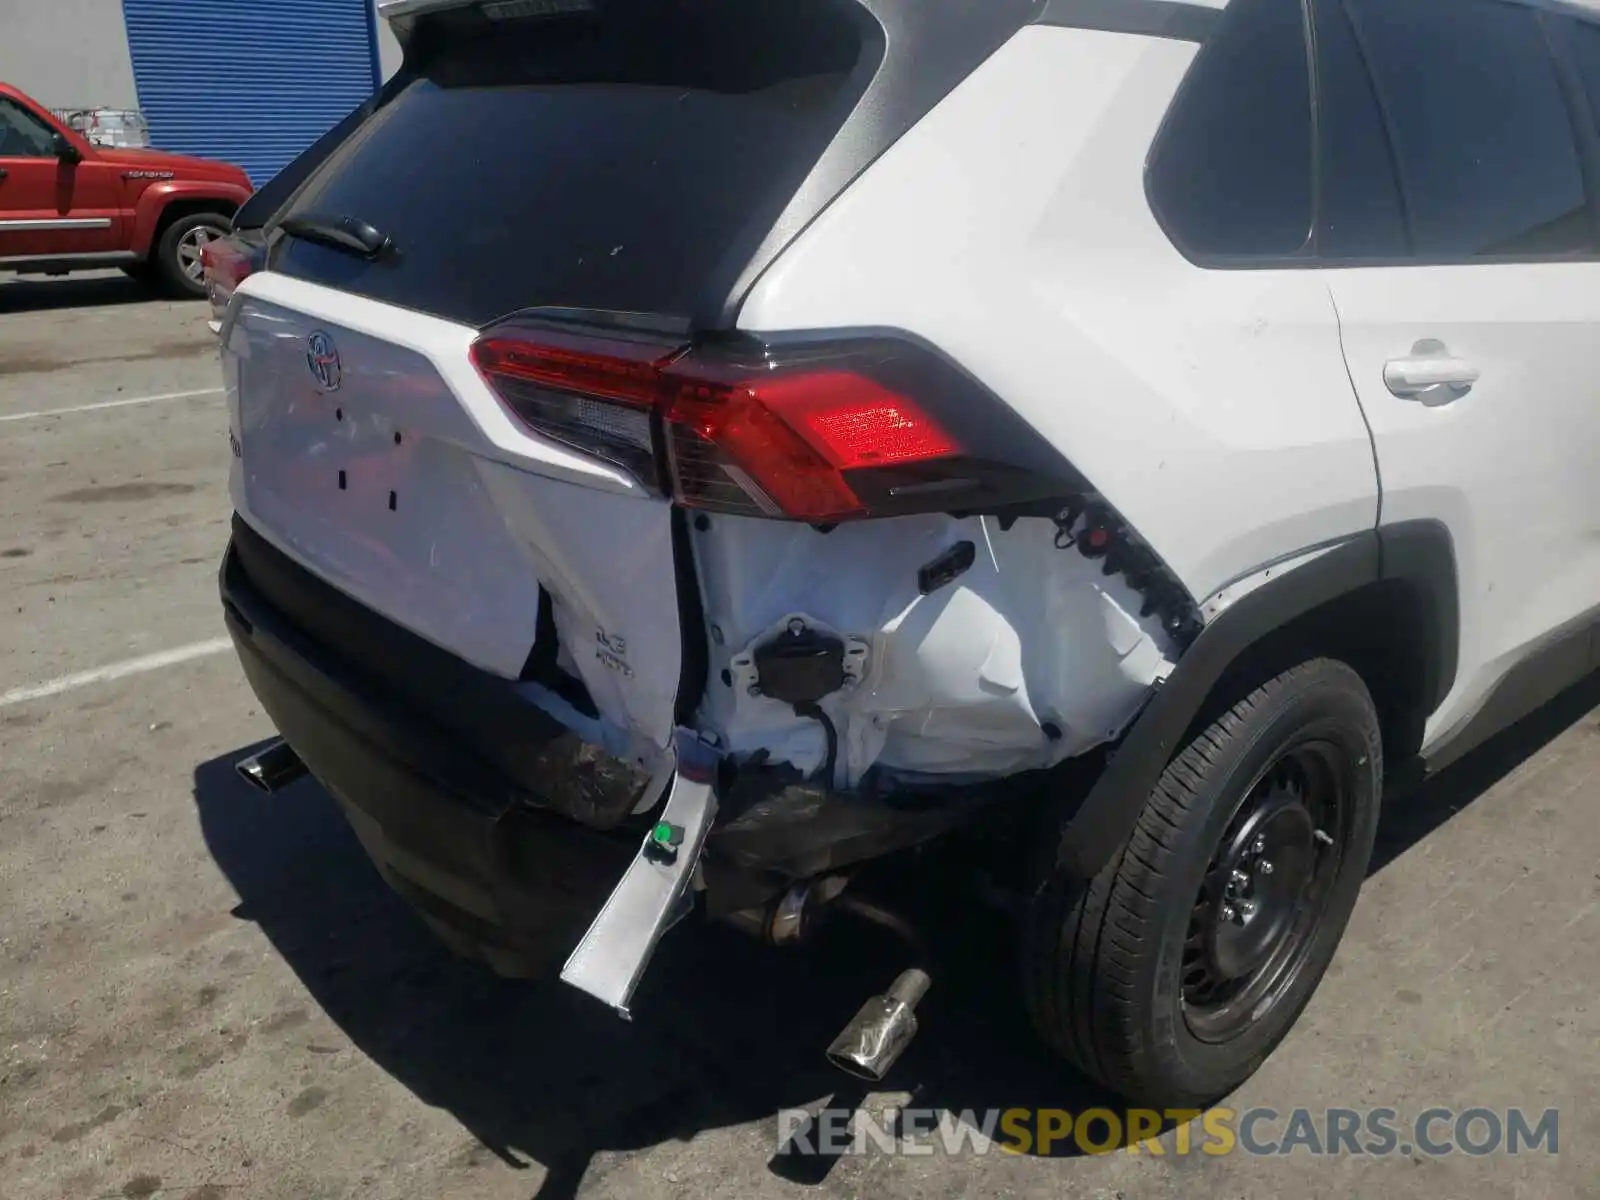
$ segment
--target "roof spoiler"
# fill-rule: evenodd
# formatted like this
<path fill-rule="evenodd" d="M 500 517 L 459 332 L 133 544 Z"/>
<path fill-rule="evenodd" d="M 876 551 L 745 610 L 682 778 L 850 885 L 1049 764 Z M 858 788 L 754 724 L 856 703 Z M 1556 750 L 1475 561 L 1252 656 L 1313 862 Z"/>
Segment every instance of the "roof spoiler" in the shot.
<path fill-rule="evenodd" d="M 480 6 L 491 19 L 512 19 L 524 17 L 552 17 L 594 11 L 594 0 L 378 0 L 377 10 L 380 17 L 391 22 L 408 23 L 418 16 L 448 10 Z"/>
<path fill-rule="evenodd" d="M 478 0 L 378 0 L 377 5 L 378 16 L 387 20 L 410 17 L 426 12 L 459 7 L 465 7 L 478 2 Z"/>

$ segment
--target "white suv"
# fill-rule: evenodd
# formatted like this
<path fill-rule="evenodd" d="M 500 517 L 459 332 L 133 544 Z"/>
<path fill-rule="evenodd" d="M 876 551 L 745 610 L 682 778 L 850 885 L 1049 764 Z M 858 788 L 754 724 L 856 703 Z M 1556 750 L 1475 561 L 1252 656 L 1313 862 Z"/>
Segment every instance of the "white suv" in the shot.
<path fill-rule="evenodd" d="M 270 789 L 309 769 L 339 801 L 387 878 L 453 946 L 514 974 L 565 960 L 564 978 L 623 1011 L 664 930 L 692 909 L 788 942 L 831 908 L 864 912 L 862 865 L 934 839 L 981 849 L 1017 902 L 1027 998 L 1042 1035 L 1089 1074 L 1145 1103 L 1200 1104 L 1243 1081 L 1286 1034 L 1332 958 L 1367 868 L 1385 779 L 1439 766 L 1591 670 L 1600 580 L 1600 29 L 1582 7 L 1500 0 L 581 0 L 398 0 L 385 8 L 407 52 L 402 72 L 240 213 L 222 335 L 232 422 L 234 533 L 221 581 L 245 673 L 286 740 L 242 767 Z M 936 967 L 913 968 L 853 1021 L 830 1052 L 843 1067 L 881 1078 L 915 1027 L 913 1009 Z"/>

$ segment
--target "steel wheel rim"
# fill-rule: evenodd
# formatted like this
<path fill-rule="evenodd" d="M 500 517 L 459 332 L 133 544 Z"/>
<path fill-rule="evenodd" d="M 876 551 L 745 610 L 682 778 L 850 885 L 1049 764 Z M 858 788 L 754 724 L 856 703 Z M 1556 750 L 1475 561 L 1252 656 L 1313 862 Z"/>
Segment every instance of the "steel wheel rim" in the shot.
<path fill-rule="evenodd" d="M 1307 738 L 1282 751 L 1246 792 L 1217 845 L 1190 915 L 1182 956 L 1180 991 L 1184 1021 L 1196 1039 L 1214 1044 L 1232 1041 L 1258 1022 L 1288 993 L 1311 961 L 1318 930 L 1339 873 L 1351 827 L 1353 779 L 1345 753 L 1328 741 Z"/>
<path fill-rule="evenodd" d="M 202 281 L 204 272 L 202 253 L 205 246 L 222 236 L 219 230 L 211 226 L 201 225 L 188 231 L 180 237 L 177 246 L 177 256 L 178 264 L 184 275 L 192 281 L 198 283 Z"/>

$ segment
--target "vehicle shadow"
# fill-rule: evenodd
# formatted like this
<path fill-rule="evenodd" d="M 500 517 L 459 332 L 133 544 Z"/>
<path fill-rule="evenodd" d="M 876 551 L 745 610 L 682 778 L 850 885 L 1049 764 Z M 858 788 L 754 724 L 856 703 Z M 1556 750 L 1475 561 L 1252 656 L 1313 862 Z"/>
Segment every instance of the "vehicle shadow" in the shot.
<path fill-rule="evenodd" d="M 813 948 L 771 951 L 731 930 L 687 923 L 671 933 L 636 995 L 632 1023 L 562 984 L 503 981 L 445 951 L 378 876 L 332 801 L 310 780 L 269 798 L 239 781 L 232 765 L 259 745 L 206 763 L 194 771 L 195 800 L 208 849 L 242 900 L 234 915 L 257 924 L 318 1003 L 360 1049 L 425 1102 L 449 1110 L 482 1144 L 509 1165 L 547 1168 L 537 1200 L 573 1197 L 595 1153 L 648 1147 L 710 1129 L 762 1120 L 772 1129 L 772 1170 L 796 1182 L 820 1182 L 834 1160 L 793 1146 L 778 1154 L 778 1113 L 832 1098 L 831 1106 L 854 1107 L 865 1091 L 824 1061 L 823 1050 L 868 996 L 884 990 L 907 961 L 898 943 L 873 928 L 839 919 Z M 952 958 L 934 971 L 934 986 L 919 1011 L 922 1032 L 885 1086 L 913 1093 L 912 1105 L 955 1112 L 1024 1106 L 1075 1110 L 1112 1103 L 1107 1095 L 1040 1056 L 1014 992 L 1010 937 L 999 917 L 973 911 L 951 933 Z"/>
<path fill-rule="evenodd" d="M 0 272 L 0 314 L 35 312 L 74 308 L 118 306 L 147 302 L 164 298 L 148 285 L 117 272 L 107 274 L 96 273 L 58 277 L 40 276 L 9 276 Z"/>
<path fill-rule="evenodd" d="M 1454 764 L 1406 795 L 1386 797 L 1386 806 L 1368 876 L 1378 873 L 1404 852 L 1470 805 L 1534 754 L 1600 706 L 1600 672 L 1581 681 L 1521 721 L 1493 737 Z"/>
<path fill-rule="evenodd" d="M 331 800 L 311 780 L 268 798 L 238 780 L 232 765 L 259 745 L 201 764 L 194 773 L 194 797 L 207 847 L 242 900 L 233 915 L 257 924 L 318 1003 L 359 1049 L 425 1102 L 450 1111 L 481 1144 L 512 1168 L 545 1167 L 535 1200 L 574 1198 L 595 1154 L 647 1148 L 706 1130 L 760 1121 L 771 1131 L 770 1171 L 795 1183 L 820 1184 L 839 1156 L 816 1152 L 816 1128 L 800 1125 L 795 1140 L 778 1147 L 779 1112 L 805 1107 L 855 1108 L 867 1091 L 825 1063 L 821 1051 L 868 996 L 884 989 L 905 963 L 902 948 L 874 929 L 838 921 L 815 947 L 771 951 L 731 931 L 686 923 L 670 935 L 637 994 L 631 1023 L 561 984 L 505 982 L 446 953 L 381 880 Z M 1107 1108 L 1125 1114 L 1125 1106 L 1041 1051 L 1017 997 L 1011 931 L 1000 917 L 975 905 L 939 914 L 934 984 L 918 1015 L 923 1030 L 883 1088 L 910 1094 L 909 1106 L 943 1113 L 956 1124 L 986 1110 Z M 1470 803 L 1518 764 L 1600 703 L 1600 678 L 1568 693 L 1431 783 L 1387 815 L 1373 869 L 1378 871 Z M 1051 1148 L 1054 1156 L 1079 1152 L 1069 1139 Z"/>

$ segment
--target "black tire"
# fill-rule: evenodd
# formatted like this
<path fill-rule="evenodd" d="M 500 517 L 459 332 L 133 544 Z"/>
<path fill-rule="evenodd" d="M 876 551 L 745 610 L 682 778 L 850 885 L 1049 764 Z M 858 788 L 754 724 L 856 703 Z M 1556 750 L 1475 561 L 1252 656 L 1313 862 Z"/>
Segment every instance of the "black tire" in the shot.
<path fill-rule="evenodd" d="M 208 231 L 218 237 L 226 236 L 232 227 L 229 218 L 221 213 L 210 212 L 192 214 L 175 219 L 159 236 L 150 264 L 163 289 L 176 297 L 199 298 L 206 296 L 204 281 L 190 274 L 185 259 L 191 237 L 197 230 Z"/>
<path fill-rule="evenodd" d="M 1187 743 L 1173 758 L 1144 806 L 1133 834 L 1097 877 L 1085 883 L 1054 869 L 1037 893 L 1027 920 L 1023 952 L 1024 988 L 1035 1025 L 1046 1040 L 1082 1071 L 1134 1103 L 1159 1107 L 1202 1107 L 1230 1092 L 1253 1074 L 1288 1033 L 1333 959 L 1369 865 L 1381 800 L 1382 762 L 1378 717 L 1363 680 L 1344 663 L 1320 659 L 1303 663 L 1260 685 Z M 1254 975 L 1228 978 L 1228 971 L 1259 960 Z"/>

